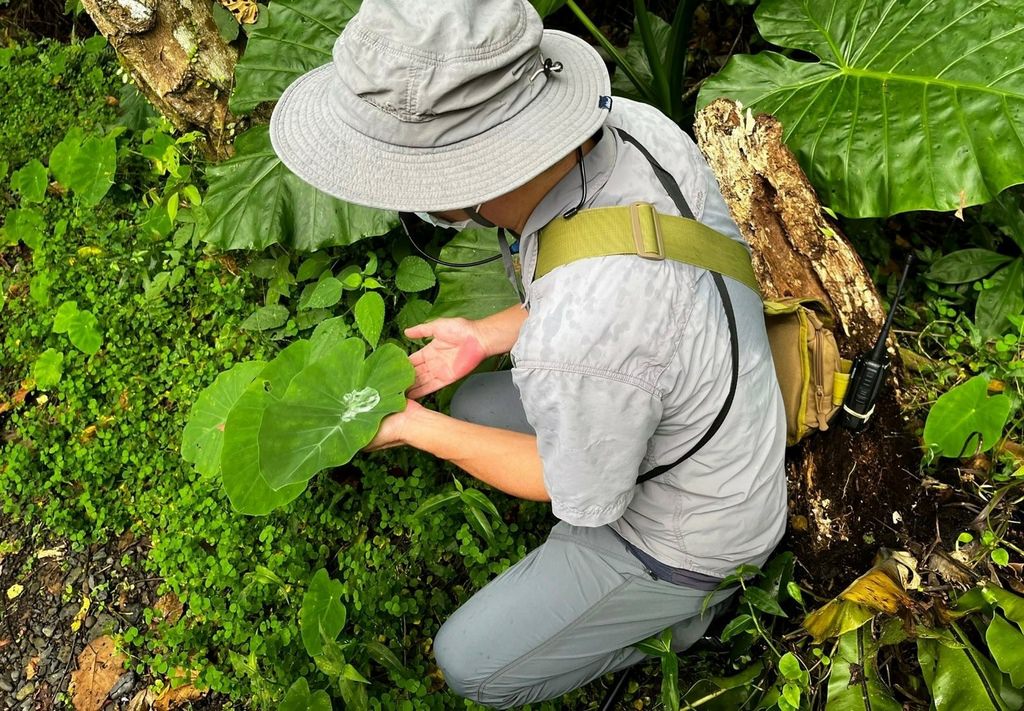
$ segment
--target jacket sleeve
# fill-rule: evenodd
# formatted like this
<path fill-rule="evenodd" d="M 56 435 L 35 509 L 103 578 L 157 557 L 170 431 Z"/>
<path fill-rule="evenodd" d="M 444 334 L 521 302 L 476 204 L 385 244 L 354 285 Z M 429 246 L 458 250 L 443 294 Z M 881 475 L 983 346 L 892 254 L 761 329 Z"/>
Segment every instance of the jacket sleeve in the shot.
<path fill-rule="evenodd" d="M 551 498 L 553 514 L 572 525 L 596 527 L 619 519 L 632 499 L 638 474 L 648 450 L 648 443 L 661 418 L 662 404 L 659 397 L 625 376 L 592 370 L 577 364 L 533 363 L 528 367 L 513 368 L 513 378 L 519 390 L 527 417 L 536 432 L 538 450 L 542 461 L 545 485 Z"/>

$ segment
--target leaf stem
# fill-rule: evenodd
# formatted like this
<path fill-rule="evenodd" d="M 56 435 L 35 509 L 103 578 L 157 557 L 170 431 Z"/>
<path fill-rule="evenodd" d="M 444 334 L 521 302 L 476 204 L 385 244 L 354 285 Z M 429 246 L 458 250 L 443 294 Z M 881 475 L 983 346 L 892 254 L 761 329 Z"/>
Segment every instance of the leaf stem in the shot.
<path fill-rule="evenodd" d="M 625 58 L 573 0 L 567 0 L 566 4 L 584 26 L 612 58 L 615 63 L 627 76 L 648 103 L 656 104 L 657 97 L 652 94 L 651 89 L 628 64 Z"/>

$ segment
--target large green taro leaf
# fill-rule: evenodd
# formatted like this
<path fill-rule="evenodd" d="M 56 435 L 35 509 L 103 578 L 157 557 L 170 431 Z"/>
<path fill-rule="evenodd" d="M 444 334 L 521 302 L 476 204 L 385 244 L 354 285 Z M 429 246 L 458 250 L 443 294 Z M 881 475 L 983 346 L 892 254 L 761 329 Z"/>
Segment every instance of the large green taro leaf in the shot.
<path fill-rule="evenodd" d="M 260 472 L 260 447 L 259 434 L 268 406 L 283 396 L 294 377 L 307 366 L 314 354 L 314 346 L 308 341 L 297 341 L 280 352 L 259 374 L 240 396 L 225 421 L 223 448 L 221 458 L 221 470 L 224 487 L 233 508 L 238 512 L 250 515 L 265 515 L 295 499 L 305 488 L 304 482 L 274 490 L 263 479 Z"/>
<path fill-rule="evenodd" d="M 429 315 L 430 319 L 446 317 L 482 318 L 502 310 L 518 302 L 516 294 L 506 275 L 500 259 L 477 267 L 460 268 L 438 266 L 436 271 L 439 288 L 438 295 Z M 461 232 L 441 250 L 442 260 L 458 263 L 471 262 L 498 254 L 495 230 L 469 229 Z"/>
<path fill-rule="evenodd" d="M 340 201 L 318 190 L 291 173 L 278 158 L 271 145 L 267 126 L 256 126 L 236 138 L 234 157 L 208 169 L 209 188 L 204 205 L 210 217 L 210 225 L 203 239 L 222 249 L 262 249 L 274 243 L 284 244 L 302 251 L 312 251 L 325 246 L 350 244 L 366 237 L 384 234 L 398 224 L 396 214 Z"/>
<path fill-rule="evenodd" d="M 197 470 L 205 476 L 215 476 L 220 470 L 225 426 L 229 413 L 256 376 L 265 368 L 266 363 L 261 361 L 251 361 L 237 364 L 219 375 L 213 383 L 202 391 L 191 408 L 187 424 L 183 432 L 181 450 L 183 459 L 194 464 Z"/>
<path fill-rule="evenodd" d="M 384 416 L 405 409 L 405 392 L 413 382 L 414 372 L 406 354 L 397 346 L 387 344 L 379 348 L 364 361 L 365 344 L 359 339 L 347 339 L 305 368 L 292 380 L 283 399 L 269 406 L 259 433 L 260 465 L 264 480 L 273 488 L 289 487 L 306 481 L 323 469 L 344 464 L 372 440 Z"/>
<path fill-rule="evenodd" d="M 242 113 L 250 111 L 262 102 L 276 101 L 291 82 L 307 71 L 332 61 L 332 47 L 338 36 L 359 8 L 359 0 L 338 0 L 315 2 L 301 2 L 297 0 L 273 0 L 268 9 L 269 21 L 266 26 L 251 33 L 244 53 L 235 70 L 236 86 L 229 103 L 232 111 Z"/>
<path fill-rule="evenodd" d="M 723 71 L 703 85 L 698 106 L 723 96 L 780 118 L 785 139 L 827 204 L 850 217 L 884 216 L 916 209 L 945 210 L 987 202 L 1007 186 L 1024 182 L 1024 16 L 1019 2 L 984 0 L 957 2 L 933 0 L 765 0 L 754 15 L 760 32 L 770 42 L 816 54 L 821 63 L 799 62 L 772 52 L 732 58 Z"/>

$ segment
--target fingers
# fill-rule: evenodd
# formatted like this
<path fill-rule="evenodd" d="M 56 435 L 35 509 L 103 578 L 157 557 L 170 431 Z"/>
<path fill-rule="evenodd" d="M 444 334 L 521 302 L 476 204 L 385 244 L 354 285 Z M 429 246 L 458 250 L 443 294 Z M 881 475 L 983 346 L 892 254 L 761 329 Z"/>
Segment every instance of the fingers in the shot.
<path fill-rule="evenodd" d="M 404 334 L 411 339 L 416 339 L 430 337 L 434 334 L 434 327 L 433 322 L 429 323 L 419 324 L 405 329 Z"/>
<path fill-rule="evenodd" d="M 413 386 L 407 393 L 407 397 L 411 399 L 416 400 L 424 396 L 435 392 L 446 384 L 442 382 L 435 379 L 425 382 L 416 382 Z"/>

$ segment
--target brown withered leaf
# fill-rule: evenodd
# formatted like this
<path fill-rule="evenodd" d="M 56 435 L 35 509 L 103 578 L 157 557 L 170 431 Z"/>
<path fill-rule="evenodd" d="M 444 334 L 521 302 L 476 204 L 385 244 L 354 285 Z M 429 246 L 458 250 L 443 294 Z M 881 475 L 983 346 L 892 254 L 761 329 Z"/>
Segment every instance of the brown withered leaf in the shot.
<path fill-rule="evenodd" d="M 73 690 L 72 695 L 72 703 L 75 711 L 100 711 L 104 705 L 111 689 L 123 673 L 126 659 L 117 651 L 113 639 L 108 635 L 94 639 L 79 655 L 77 669 L 71 673 Z"/>
<path fill-rule="evenodd" d="M 154 610 L 159 613 L 161 619 L 172 625 L 176 623 L 181 617 L 183 613 L 183 605 L 179 598 L 173 593 L 167 593 L 159 598 L 154 605 Z"/>
<path fill-rule="evenodd" d="M 253 24 L 258 20 L 259 8 L 255 0 L 220 0 L 220 4 L 230 11 L 237 21 L 241 24 Z"/>
<path fill-rule="evenodd" d="M 207 691 L 198 689 L 191 684 L 187 684 L 174 689 L 168 688 L 154 701 L 153 708 L 157 711 L 169 711 L 183 707 L 190 703 L 198 700 L 205 696 Z"/>

